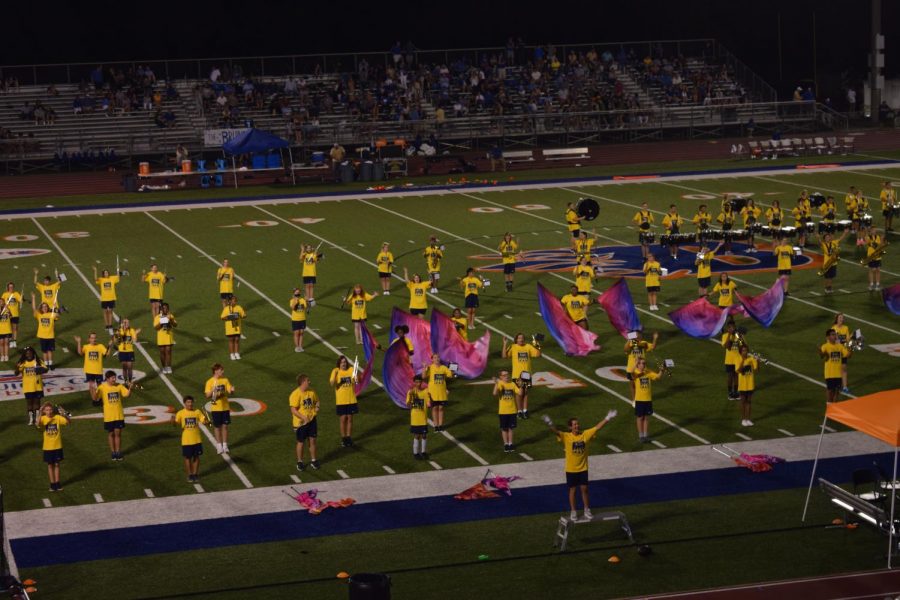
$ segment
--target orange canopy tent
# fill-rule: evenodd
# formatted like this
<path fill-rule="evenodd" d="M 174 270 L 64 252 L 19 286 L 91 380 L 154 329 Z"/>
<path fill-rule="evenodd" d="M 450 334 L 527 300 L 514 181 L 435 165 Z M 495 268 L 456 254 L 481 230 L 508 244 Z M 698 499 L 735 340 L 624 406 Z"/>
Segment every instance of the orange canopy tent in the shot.
<path fill-rule="evenodd" d="M 894 448 L 893 482 L 897 482 L 898 460 L 898 450 L 900 450 L 900 389 L 879 392 L 845 401 L 828 404 L 824 416 L 803 514 L 803 521 L 806 514 L 826 425 L 828 419 L 838 422 L 884 442 Z M 888 557 L 888 566 L 890 569 L 893 545 L 893 527 L 890 527 Z M 894 522 L 896 494 L 891 494 L 890 523 Z"/>

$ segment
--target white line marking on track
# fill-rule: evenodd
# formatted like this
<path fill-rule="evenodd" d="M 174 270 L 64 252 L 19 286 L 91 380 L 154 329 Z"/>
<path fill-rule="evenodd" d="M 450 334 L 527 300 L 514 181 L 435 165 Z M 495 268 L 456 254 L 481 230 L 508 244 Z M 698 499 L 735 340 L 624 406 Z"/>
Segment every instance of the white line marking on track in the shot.
<path fill-rule="evenodd" d="M 736 432 L 735 435 L 740 438 L 746 441 L 752 441 L 752 438 L 740 432 Z"/>
<path fill-rule="evenodd" d="M 653 444 L 653 445 L 663 449 L 667 448 L 667 446 L 666 446 L 657 440 L 651 440 L 651 444 Z"/>
<path fill-rule="evenodd" d="M 435 470 L 441 470 L 444 468 L 436 462 L 430 460 L 429 463 Z"/>
<path fill-rule="evenodd" d="M 622 453 L 623 451 L 614 445 L 608 444 L 607 447 L 611 450 L 616 453 Z"/>
<path fill-rule="evenodd" d="M 205 342 L 210 343 L 212 342 L 211 338 L 204 336 L 204 338 Z"/>
<path fill-rule="evenodd" d="M 347 332 L 348 330 L 347 328 L 343 326 L 339 326 L 339 329 L 344 332 Z"/>
<path fill-rule="evenodd" d="M 63 352 L 68 354 L 69 353 L 69 349 L 67 347 L 63 346 L 61 348 Z"/>
<path fill-rule="evenodd" d="M 519 454 L 524 460 L 528 461 L 532 461 L 534 460 L 532 457 L 525 453 L 519 453 Z"/>
<path fill-rule="evenodd" d="M 796 435 L 792 433 L 791 432 L 780 428 L 776 430 L 789 437 L 793 437 Z"/>
<path fill-rule="evenodd" d="M 513 317 L 511 315 L 505 314 L 503 316 L 508 319 L 513 319 Z"/>
<path fill-rule="evenodd" d="M 348 479 L 350 478 L 348 474 L 344 471 L 340 469 L 339 469 L 335 472 L 343 479 Z"/>
<path fill-rule="evenodd" d="M 376 329 L 381 330 L 382 328 L 382 326 L 376 323 L 373 323 L 373 325 Z"/>
<path fill-rule="evenodd" d="M 104 503 L 104 500 L 100 493 L 94 493 L 93 496 L 96 503 Z"/>
<path fill-rule="evenodd" d="M 390 467 L 384 464 L 382 468 L 389 474 L 396 474 L 396 471 L 394 470 Z"/>
<path fill-rule="evenodd" d="M 821 294 L 815 291 L 810 291 L 809 293 L 814 296 L 818 296 L 817 297 L 821 296 Z"/>
<path fill-rule="evenodd" d="M 288 252 L 288 249 L 286 248 L 282 248 L 283 253 L 284 252 Z"/>
<path fill-rule="evenodd" d="M 272 331 L 273 336 L 278 337 L 280 337 L 280 333 L 276 331 Z"/>
<path fill-rule="evenodd" d="M 414 244 L 415 244 L 415 241 L 413 240 L 408 240 L 409 243 Z"/>
<path fill-rule="evenodd" d="M 195 483 L 194 485 L 194 489 L 199 493 L 204 493 L 205 491 L 203 487 L 199 483 Z"/>
<path fill-rule="evenodd" d="M 43 506 L 47 508 L 51 508 L 52 506 L 51 500 L 47 498 L 43 498 L 45 499 L 42 499 Z"/>
<path fill-rule="evenodd" d="M 256 249 L 256 253 L 261 254 L 262 254 L 262 250 L 258 249 Z"/>
<path fill-rule="evenodd" d="M 147 488 L 143 490 L 145 491 L 144 492 L 147 498 L 154 498 L 155 496 L 152 490 L 148 488 Z"/>
<path fill-rule="evenodd" d="M 232 251 L 228 252 L 232 255 L 235 255 L 236 257 L 236 252 Z"/>
<path fill-rule="evenodd" d="M 291 480 L 295 483 L 302 483 L 300 477 L 295 474 L 291 474 L 290 477 Z"/>
<path fill-rule="evenodd" d="M 842 289 L 844 288 L 839 288 L 838 292 L 839 291 L 843 293 L 849 294 L 852 293 L 850 290 Z"/>
<path fill-rule="evenodd" d="M 360 242 L 358 242 L 357 245 L 361 247 L 364 247 L 364 244 Z"/>
<path fill-rule="evenodd" d="M 176 254 L 177 258 L 181 259 L 183 258 L 182 255 L 178 254 L 177 255 Z"/>

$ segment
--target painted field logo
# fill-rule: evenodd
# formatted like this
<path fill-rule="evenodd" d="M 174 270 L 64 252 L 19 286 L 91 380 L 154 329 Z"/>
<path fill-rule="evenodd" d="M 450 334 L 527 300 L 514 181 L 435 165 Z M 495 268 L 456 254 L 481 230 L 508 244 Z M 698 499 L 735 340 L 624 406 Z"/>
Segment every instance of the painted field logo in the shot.
<path fill-rule="evenodd" d="M 42 255 L 50 253 L 50 249 L 20 248 L 16 249 L 8 248 L 0 248 L 0 260 L 5 259 L 10 259 Z"/>
<path fill-rule="evenodd" d="M 151 425 L 170 424 L 178 409 L 172 406 L 158 405 L 127 406 L 127 399 L 124 411 L 126 424 L 141 425 Z M 266 404 L 257 400 L 242 398 L 230 398 L 231 417 L 251 416 L 260 414 L 267 409 Z M 90 419 L 103 420 L 103 412 L 96 413 L 73 416 L 73 419 Z M 211 404 L 207 402 L 205 409 L 208 413 L 211 408 Z"/>
<path fill-rule="evenodd" d="M 84 375 L 82 369 L 64 368 L 58 368 L 43 375 L 44 391 L 45 396 L 49 396 L 79 392 L 85 392 L 89 389 L 84 379 Z M 1 371 L 0 376 L 0 401 L 24 399 L 21 382 L 21 378 L 11 371 Z M 145 377 L 145 372 L 134 370 L 134 378 L 137 382 Z M 117 376 L 121 376 L 121 369 L 110 369 L 116 372 Z"/>
<path fill-rule="evenodd" d="M 640 246 L 605 246 L 592 248 L 592 256 L 599 276 L 643 278 L 643 261 Z M 732 255 L 717 254 L 713 261 L 713 272 L 727 271 L 731 273 L 773 271 L 777 269 L 777 260 L 770 245 L 758 245 L 756 254 L 746 254 L 749 244 L 734 241 Z M 525 251 L 516 265 L 517 270 L 537 272 L 571 272 L 576 265 L 576 259 L 572 250 L 564 248 Z M 667 249 L 656 244 L 651 246 L 651 251 L 664 268 L 668 269 L 670 279 L 696 275 L 696 253 L 701 249 L 697 243 L 679 245 L 678 259 L 672 259 Z M 804 269 L 815 268 L 821 264 L 821 255 L 813 253 L 806 253 L 793 259 L 793 269 Z M 504 268 L 502 262 L 496 262 L 497 254 L 470 255 L 472 259 L 491 262 L 478 270 L 501 272 Z"/>

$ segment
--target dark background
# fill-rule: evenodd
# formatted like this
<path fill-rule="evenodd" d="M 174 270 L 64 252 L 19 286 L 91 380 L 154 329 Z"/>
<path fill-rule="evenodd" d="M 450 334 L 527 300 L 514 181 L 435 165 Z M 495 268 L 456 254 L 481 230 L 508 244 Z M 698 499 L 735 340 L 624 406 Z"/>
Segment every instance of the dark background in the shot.
<path fill-rule="evenodd" d="M 388 50 L 395 40 L 411 40 L 421 49 L 503 46 L 509 34 L 520 36 L 529 44 L 553 42 L 557 44 L 710 37 L 717 39 L 778 90 L 780 98 L 787 99 L 795 85 L 817 82 L 819 99 L 840 95 L 847 84 L 857 86 L 867 77 L 866 63 L 870 45 L 870 0 L 781 1 L 770 0 L 594 1 L 499 2 L 459 0 L 381 0 L 364 3 L 326 1 L 268 2 L 214 0 L 202 2 L 90 2 L 13 4 L 4 8 L 8 18 L 0 35 L 2 65 L 269 55 Z M 900 2 L 883 0 L 882 32 L 886 34 L 886 76 L 896 76 L 900 70 L 900 46 L 897 39 Z M 779 14 L 781 26 L 781 50 L 779 58 Z"/>

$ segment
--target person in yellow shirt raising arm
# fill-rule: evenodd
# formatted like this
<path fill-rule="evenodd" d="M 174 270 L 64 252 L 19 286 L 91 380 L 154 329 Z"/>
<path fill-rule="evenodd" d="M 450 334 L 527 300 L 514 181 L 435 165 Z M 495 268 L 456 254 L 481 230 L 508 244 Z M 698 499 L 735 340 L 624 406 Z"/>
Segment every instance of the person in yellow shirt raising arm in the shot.
<path fill-rule="evenodd" d="M 173 371 L 171 366 L 172 360 L 172 347 L 174 344 L 174 330 L 177 326 L 175 315 L 170 312 L 168 303 L 163 302 L 160 306 L 160 311 L 154 318 L 153 325 L 157 332 L 157 344 L 160 354 L 160 360 L 161 372 L 171 374 Z"/>
<path fill-rule="evenodd" d="M 707 243 L 704 239 L 696 256 L 695 265 L 697 268 L 698 296 L 702 297 L 707 295 L 711 280 L 711 263 L 716 254 L 722 246 L 724 242 L 720 242 L 715 249 L 710 250 Z"/>
<path fill-rule="evenodd" d="M 48 368 L 53 369 L 53 354 L 55 350 L 55 326 L 56 322 L 59 318 L 59 314 L 53 311 L 47 302 L 43 302 L 37 305 L 34 293 L 31 294 L 32 306 L 36 308 L 33 313 L 37 323 L 37 337 L 39 340 L 44 362 Z"/>
<path fill-rule="evenodd" d="M 216 279 L 219 285 L 219 292 L 223 308 L 227 306 L 231 297 L 234 293 L 235 271 L 230 265 L 228 259 L 223 259 L 221 267 L 217 268 Z"/>
<path fill-rule="evenodd" d="M 103 358 L 108 354 L 108 348 L 102 344 L 97 343 L 97 338 L 96 333 L 90 331 L 87 344 L 83 345 L 81 336 L 74 336 L 76 344 L 77 353 L 84 357 L 84 370 L 85 380 L 89 386 L 89 392 L 92 399 L 96 396 L 96 389 L 103 381 Z"/>
<path fill-rule="evenodd" d="M 736 369 L 738 374 L 738 390 L 741 400 L 742 418 L 741 425 L 747 427 L 755 425 L 751 419 L 751 406 L 752 398 L 755 388 L 755 372 L 759 369 L 759 364 L 756 358 L 749 353 L 749 346 L 743 343 L 740 347 L 740 356 L 739 361 L 736 365 Z"/>
<path fill-rule="evenodd" d="M 329 377 L 329 382 L 335 392 L 336 412 L 339 419 L 340 433 L 343 447 L 353 447 L 352 437 L 353 416 L 358 413 L 358 403 L 355 391 L 356 378 L 353 367 L 346 356 L 341 355 L 338 359 L 335 367 Z"/>
<path fill-rule="evenodd" d="M 0 362 L 7 362 L 9 358 L 10 341 L 12 337 L 11 313 L 5 301 L 0 297 Z"/>
<path fill-rule="evenodd" d="M 410 412 L 410 431 L 413 436 L 413 458 L 418 459 L 428 459 L 426 448 L 428 426 L 427 421 L 427 412 L 432 406 L 432 400 L 428 388 L 428 381 L 420 375 L 414 375 L 413 384 L 406 397 L 406 405 Z"/>
<path fill-rule="evenodd" d="M 365 291 L 361 284 L 356 284 L 350 293 L 345 299 L 342 305 L 349 305 L 351 310 L 351 320 L 353 324 L 356 341 L 358 345 L 362 344 L 362 324 L 367 321 L 367 303 L 377 298 L 377 294 L 370 294 Z"/>
<path fill-rule="evenodd" d="M 626 374 L 631 385 L 632 399 L 633 401 L 635 388 L 632 376 L 638 358 L 645 358 L 648 353 L 654 351 L 658 342 L 659 336 L 658 332 L 654 332 L 651 343 L 642 339 L 642 330 L 635 330 L 628 333 L 628 339 L 623 347 L 627 357 L 626 370 Z"/>
<path fill-rule="evenodd" d="M 95 405 L 100 404 L 103 408 L 104 427 L 108 436 L 108 442 L 111 453 L 111 460 L 120 462 L 124 459 L 121 449 L 121 435 L 125 425 L 123 401 L 130 395 L 133 383 L 129 382 L 126 386 L 116 382 L 116 373 L 110 370 L 105 372 L 105 381 L 98 386 L 92 398 Z"/>
<path fill-rule="evenodd" d="M 653 415 L 652 390 L 652 381 L 659 379 L 667 371 L 664 365 L 659 373 L 647 368 L 645 358 L 636 358 L 635 369 L 632 375 L 635 389 L 634 402 L 637 429 L 640 442 L 645 443 L 651 442 L 648 432 L 649 417 Z"/>
<path fill-rule="evenodd" d="M 42 301 L 55 308 L 58 304 L 58 296 L 60 289 L 62 283 L 58 280 L 53 282 L 49 275 L 45 276 L 41 284 L 38 280 L 38 269 L 34 267 L 34 285 Z"/>
<path fill-rule="evenodd" d="M 577 289 L 580 294 L 590 295 L 592 291 L 592 282 L 596 277 L 596 273 L 592 264 L 588 257 L 583 257 L 578 260 L 578 263 L 574 269 L 573 272 Z"/>
<path fill-rule="evenodd" d="M 590 521 L 593 517 L 590 508 L 588 489 L 589 476 L 588 469 L 589 444 L 598 432 L 617 415 L 617 410 L 609 410 L 606 416 L 593 427 L 581 431 L 578 418 L 570 418 L 567 423 L 570 431 L 561 431 L 556 428 L 548 415 L 543 415 L 542 419 L 549 428 L 556 436 L 557 440 L 563 444 L 565 456 L 565 471 L 570 509 L 570 520 L 577 521 L 576 498 L 576 489 L 580 492 L 583 508 L 583 520 Z"/>
<path fill-rule="evenodd" d="M 475 276 L 475 269 L 470 267 L 466 272 L 466 276 L 460 280 L 460 285 L 463 290 L 468 317 L 468 329 L 475 329 L 474 325 L 476 310 L 479 306 L 479 291 L 484 287 L 484 283 L 479 277 Z"/>
<path fill-rule="evenodd" d="M 659 311 L 657 303 L 658 294 L 661 288 L 661 276 L 662 272 L 660 263 L 655 258 L 651 252 L 647 257 L 646 261 L 643 266 L 643 271 L 645 275 L 645 286 L 647 291 L 648 297 L 649 310 L 654 311 Z"/>
<path fill-rule="evenodd" d="M 317 458 L 317 416 L 320 406 L 320 401 L 315 391 L 310 388 L 310 377 L 304 374 L 297 376 L 297 387 L 291 394 L 289 398 L 289 405 L 292 418 L 292 426 L 295 431 L 296 443 L 295 449 L 297 462 L 296 466 L 298 471 L 305 471 L 306 465 L 303 460 L 304 454 L 304 443 L 309 443 L 310 465 L 314 470 L 318 470 L 321 466 Z"/>
<path fill-rule="evenodd" d="M 404 266 L 404 278 L 410 294 L 409 305 L 409 309 L 410 313 L 424 319 L 427 312 L 427 292 L 431 284 L 422 280 L 419 274 L 414 274 L 411 280 L 408 271 Z"/>
<path fill-rule="evenodd" d="M 532 367 L 532 359 L 542 356 L 539 345 L 526 342 L 524 334 L 518 332 L 510 345 L 504 337 L 501 354 L 503 358 L 511 358 L 512 379 L 522 388 L 516 398 L 517 406 L 517 415 L 524 420 L 528 420 L 528 390 L 530 389 L 533 372 Z"/>
<path fill-rule="evenodd" d="M 432 362 L 423 370 L 423 377 L 428 385 L 428 389 L 431 399 L 431 412 L 434 430 L 436 432 L 444 431 L 444 409 L 448 399 L 448 385 L 449 381 L 455 378 L 454 372 L 448 367 L 442 364 L 441 360 L 438 354 L 434 353 L 431 356 Z"/>
<path fill-rule="evenodd" d="M 510 371 L 502 370 L 494 381 L 493 396 L 499 399 L 498 413 L 501 436 L 504 446 L 504 452 L 509 453 L 514 452 L 515 448 L 513 441 L 513 432 L 517 425 L 517 399 L 522 393 L 521 388 L 515 383 L 510 381 Z"/>
<path fill-rule="evenodd" d="M 235 387 L 231 383 L 224 375 L 224 367 L 218 363 L 211 366 L 212 376 L 205 383 L 204 392 L 205 396 L 211 403 L 211 418 L 216 440 L 219 445 L 217 454 L 226 454 L 230 452 L 228 444 L 228 427 L 230 423 L 230 410 L 229 395 L 235 391 Z"/>
<path fill-rule="evenodd" d="M 194 408 L 194 398 L 189 395 L 183 398 L 184 407 L 175 414 L 172 419 L 174 425 L 182 427 L 181 442 L 182 455 L 188 483 L 199 483 L 199 474 L 200 458 L 203 453 L 203 447 L 200 428 L 209 423 L 203 411 Z"/>
<path fill-rule="evenodd" d="M 123 381 L 130 382 L 133 378 L 133 368 L 135 349 L 137 338 L 142 329 L 138 328 L 132 328 L 129 318 L 123 318 L 120 322 L 120 326 L 115 330 L 111 344 L 116 346 L 119 360 L 121 364 Z"/>
<path fill-rule="evenodd" d="M 514 239 L 511 233 L 506 232 L 498 248 L 502 260 L 505 284 L 505 288 L 508 293 L 513 290 L 513 283 L 517 260 L 522 257 L 518 242 Z"/>
<path fill-rule="evenodd" d="M 824 375 L 826 387 L 826 402 L 836 402 L 843 386 L 842 373 L 842 365 L 850 358 L 852 351 L 845 345 L 840 343 L 837 336 L 837 332 L 833 329 L 829 328 L 826 333 L 826 342 L 819 347 L 819 355 L 824 361 Z"/>
<path fill-rule="evenodd" d="M 117 296 L 116 291 L 116 286 L 120 281 L 119 275 L 110 275 L 109 271 L 104 269 L 98 276 L 98 268 L 94 265 L 92 265 L 95 282 L 99 287 L 100 293 L 101 309 L 103 310 L 105 326 L 109 335 L 113 333 L 114 310 L 116 305 Z"/>
<path fill-rule="evenodd" d="M 174 279 L 167 276 L 167 274 L 159 270 L 158 265 L 154 263 L 150 265 L 150 272 L 142 271 L 142 280 L 148 284 L 148 296 L 151 307 L 151 313 L 154 318 L 159 314 L 164 298 L 165 285 L 169 280 Z"/>
<path fill-rule="evenodd" d="M 590 298 L 580 293 L 576 285 L 572 285 L 569 294 L 564 295 L 560 300 L 568 315 L 577 326 L 589 331 L 589 325 L 587 317 L 587 313 L 590 302 Z"/>
<path fill-rule="evenodd" d="M 11 333 L 11 339 L 9 343 L 9 348 L 17 348 L 17 342 L 18 325 L 20 318 L 21 305 L 23 300 L 22 293 L 16 290 L 14 282 L 7 282 L 6 291 L 2 294 L 2 298 L 10 315 Z"/>
<path fill-rule="evenodd" d="M 300 259 L 302 266 L 301 276 L 305 289 L 305 296 L 310 307 L 315 306 L 314 289 L 317 279 L 317 263 L 323 258 L 323 254 L 317 252 L 317 249 L 308 244 L 303 246 L 300 255 Z"/>
<path fill-rule="evenodd" d="M 444 254 L 444 246 L 439 244 L 435 236 L 431 236 L 428 244 L 423 252 L 423 257 L 425 258 L 427 271 L 428 272 L 431 285 L 431 293 L 438 294 L 438 283 L 440 279 L 441 264 Z"/>
<path fill-rule="evenodd" d="M 379 279 L 383 295 L 390 295 L 390 287 L 393 270 L 394 260 L 394 256 L 390 251 L 388 242 L 384 242 L 379 253 L 376 257 L 376 261 Z"/>
<path fill-rule="evenodd" d="M 71 424 L 71 415 L 60 407 L 55 407 L 49 402 L 45 402 L 40 409 L 41 415 L 37 423 L 38 428 L 42 431 L 42 439 L 43 461 L 47 464 L 49 480 L 49 492 L 55 492 L 63 490 L 60 481 L 60 464 L 64 458 L 62 440 L 62 428 Z"/>
<path fill-rule="evenodd" d="M 291 326 L 295 348 L 295 352 L 304 352 L 303 339 L 305 330 L 307 326 L 308 305 L 299 288 L 294 288 L 292 297 L 289 302 L 289 306 L 291 311 Z"/>
<path fill-rule="evenodd" d="M 226 337 L 228 341 L 229 351 L 231 360 L 240 360 L 240 344 L 242 333 L 242 324 L 247 315 L 245 311 L 237 302 L 237 296 L 231 295 L 226 306 L 222 310 L 220 314 L 220 318 L 224 323 Z"/>

